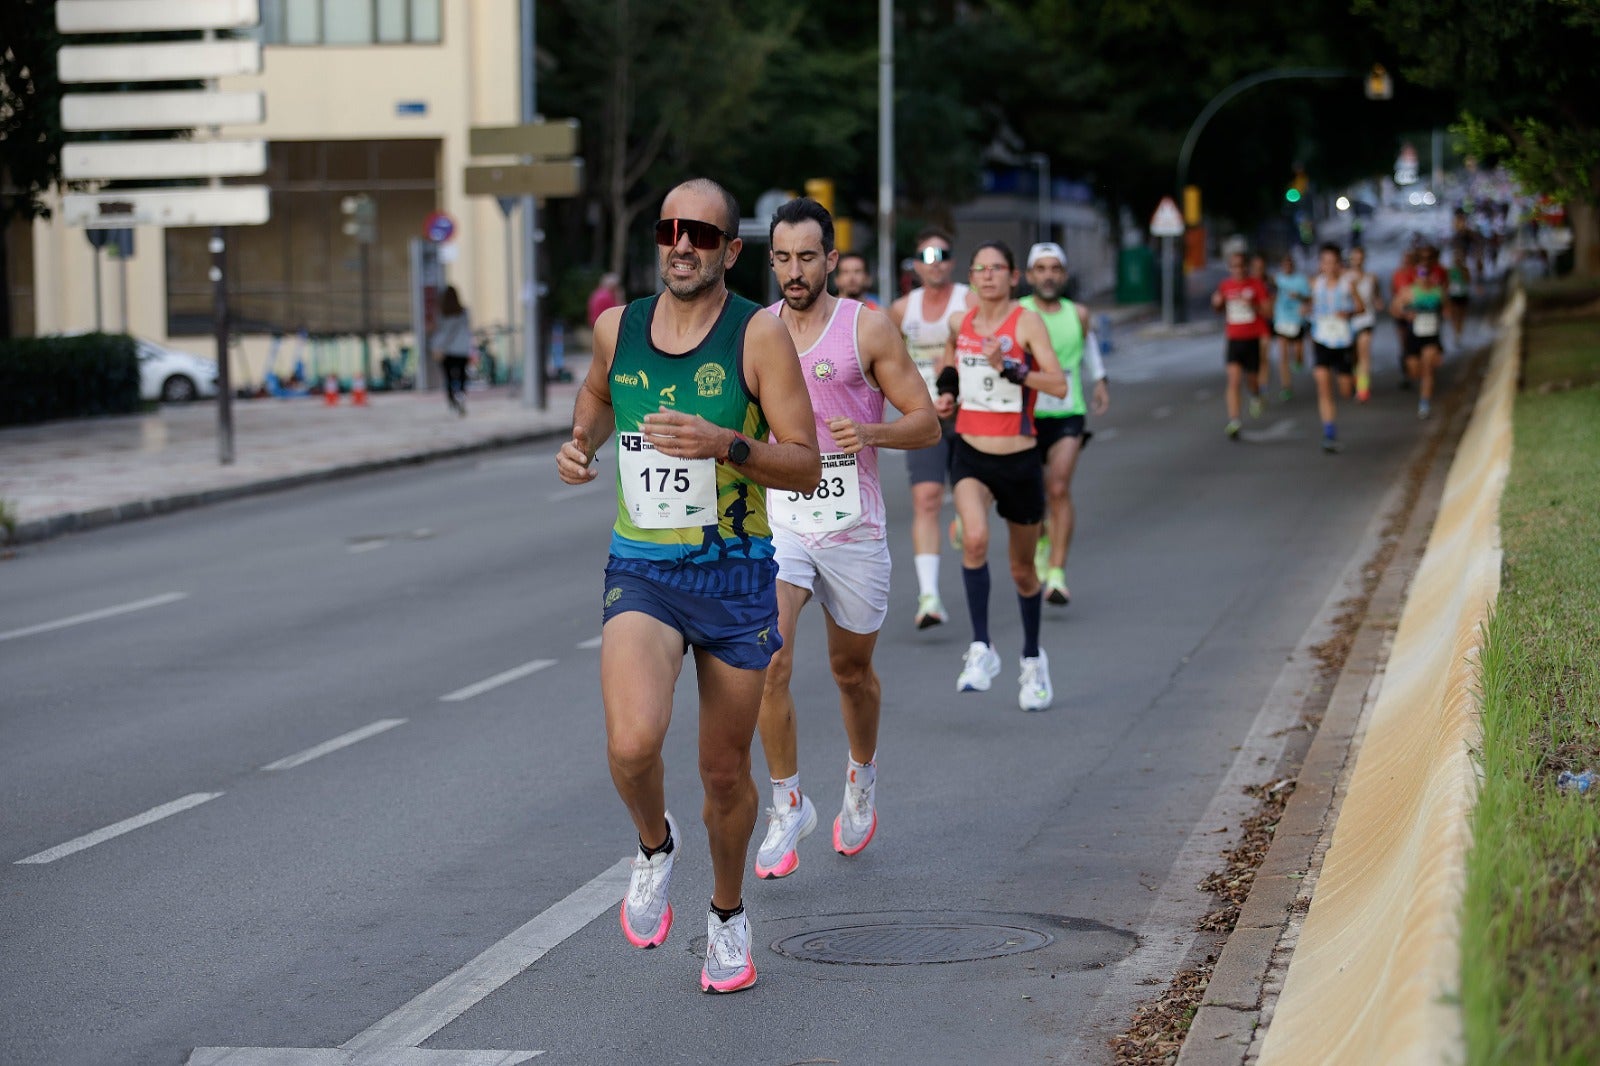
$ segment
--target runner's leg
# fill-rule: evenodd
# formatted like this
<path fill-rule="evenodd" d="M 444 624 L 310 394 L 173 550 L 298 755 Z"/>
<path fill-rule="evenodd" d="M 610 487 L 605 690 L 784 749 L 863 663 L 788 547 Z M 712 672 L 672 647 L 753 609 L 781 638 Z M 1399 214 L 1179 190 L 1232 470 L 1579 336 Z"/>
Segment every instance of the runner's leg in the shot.
<path fill-rule="evenodd" d="M 698 647 L 694 652 L 699 683 L 699 754 L 700 772 L 705 795 L 703 814 L 709 837 L 714 879 L 712 904 L 730 911 L 741 905 L 744 868 L 759 808 L 758 794 L 752 775 L 750 750 L 758 720 L 765 670 L 737 669 Z"/>
<path fill-rule="evenodd" d="M 1049 532 L 1049 569 L 1064 569 L 1075 527 L 1075 513 L 1071 496 L 1071 485 L 1080 452 L 1082 437 L 1067 436 L 1054 443 L 1048 453 L 1045 471 Z M 1236 366 L 1230 366 L 1230 377 Z"/>
<path fill-rule="evenodd" d="M 841 713 L 852 759 L 861 764 L 871 763 L 877 750 L 881 700 L 881 685 L 872 663 L 878 633 L 858 634 L 842 628 L 825 612 L 830 668 L 840 694 Z"/>
<path fill-rule="evenodd" d="M 612 618 L 604 625 L 601 652 L 601 683 L 607 734 L 608 760 L 614 784 L 635 825 L 640 841 L 653 849 L 666 840 L 666 809 L 662 749 L 671 716 L 673 691 L 683 664 L 684 638 L 677 630 L 647 614 L 627 611 Z"/>
<path fill-rule="evenodd" d="M 776 781 L 798 775 L 797 738 L 791 682 L 798 615 L 812 596 L 808 590 L 779 579 L 776 585 L 779 610 L 779 632 L 784 645 L 774 656 L 766 672 L 759 713 L 759 726 L 769 777 Z"/>

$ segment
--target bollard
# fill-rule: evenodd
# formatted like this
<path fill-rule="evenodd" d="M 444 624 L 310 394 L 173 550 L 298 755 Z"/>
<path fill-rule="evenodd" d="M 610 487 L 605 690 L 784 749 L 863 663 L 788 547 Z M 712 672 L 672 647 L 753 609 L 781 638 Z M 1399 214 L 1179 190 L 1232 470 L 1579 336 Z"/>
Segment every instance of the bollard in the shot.
<path fill-rule="evenodd" d="M 364 375 L 358 374 L 352 379 L 351 394 L 351 401 L 353 406 L 362 407 L 367 406 L 368 395 L 366 381 Z"/>
<path fill-rule="evenodd" d="M 339 388 L 337 376 L 331 374 L 325 375 L 323 391 L 325 406 L 337 406 L 339 399 Z"/>

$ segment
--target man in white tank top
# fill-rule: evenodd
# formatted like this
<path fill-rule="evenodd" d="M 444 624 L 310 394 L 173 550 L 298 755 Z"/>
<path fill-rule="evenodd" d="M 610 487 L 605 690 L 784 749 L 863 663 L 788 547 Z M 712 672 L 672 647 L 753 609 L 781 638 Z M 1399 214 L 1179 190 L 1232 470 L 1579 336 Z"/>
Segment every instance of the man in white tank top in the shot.
<path fill-rule="evenodd" d="M 951 313 L 972 307 L 974 300 L 966 285 L 953 282 L 953 245 L 949 234 L 930 228 L 917 235 L 913 268 L 922 286 L 894 302 L 888 314 L 901 331 L 931 398 L 937 399 L 936 364 L 942 356 L 949 335 L 948 322 Z M 919 593 L 914 623 L 921 630 L 944 622 L 947 616 L 939 594 L 940 542 L 940 514 L 947 485 L 955 436 L 952 423 L 944 423 L 940 441 L 931 447 L 906 453 L 913 505 L 912 536 Z"/>
<path fill-rule="evenodd" d="M 854 300 L 830 296 L 826 282 L 838 259 L 831 215 L 816 201 L 801 197 L 779 207 L 770 224 L 771 264 L 784 298 L 769 309 L 789 328 L 812 401 L 822 459 L 822 480 L 812 492 L 769 492 L 768 511 L 778 569 L 779 631 L 784 645 L 768 666 L 758 722 L 774 794 L 769 826 L 753 867 L 758 878 L 784 878 L 798 867 L 797 842 L 814 830 L 818 816 L 799 783 L 794 701 L 790 690 L 798 615 L 813 597 L 825 610 L 829 657 L 840 700 L 849 749 L 844 799 L 833 827 L 833 847 L 847 857 L 863 850 L 876 832 L 875 781 L 881 687 L 871 664 L 876 638 L 888 611 L 890 564 L 876 449 L 924 447 L 938 440 L 940 429 L 931 398 L 890 319 Z M 893 423 L 882 420 L 886 398 L 903 414 Z"/>

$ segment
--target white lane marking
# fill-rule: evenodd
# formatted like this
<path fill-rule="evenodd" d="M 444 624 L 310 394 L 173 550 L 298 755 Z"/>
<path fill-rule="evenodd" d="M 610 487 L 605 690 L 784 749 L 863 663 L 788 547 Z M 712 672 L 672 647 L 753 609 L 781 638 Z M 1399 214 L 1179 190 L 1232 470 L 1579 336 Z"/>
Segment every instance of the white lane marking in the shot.
<path fill-rule="evenodd" d="M 1163 405 L 1155 408 L 1152 412 L 1152 416 L 1156 419 L 1164 419 L 1170 417 L 1173 413 L 1173 408 L 1169 406 Z"/>
<path fill-rule="evenodd" d="M 383 719 L 334 738 L 301 752 L 270 763 L 260 768 L 264 772 L 291 769 L 405 723 L 408 719 Z"/>
<path fill-rule="evenodd" d="M 145 599 L 85 613 L 66 618 L 0 633 L 0 642 L 20 638 L 67 627 L 168 604 L 187 598 L 188 593 L 170 592 Z"/>
<path fill-rule="evenodd" d="M 373 551 L 386 547 L 390 542 L 386 539 L 375 539 L 353 543 L 346 546 L 349 554 L 358 554 Z"/>
<path fill-rule="evenodd" d="M 591 650 L 601 647 L 603 637 L 599 636 L 595 636 L 582 642 L 577 645 L 578 649 Z"/>
<path fill-rule="evenodd" d="M 1104 442 L 1116 439 L 1120 434 L 1119 429 L 1114 427 L 1101 430 L 1097 430 L 1094 434 L 1096 438 Z"/>
<path fill-rule="evenodd" d="M 547 668 L 556 664 L 557 660 L 549 659 L 538 659 L 521 665 L 440 697 L 440 702 L 460 702 Z"/>
<path fill-rule="evenodd" d="M 86 849 L 222 796 L 221 792 L 208 793 L 194 793 L 59 845 L 15 862 L 14 864 L 45 864 Z"/>
<path fill-rule="evenodd" d="M 1262 430 L 1243 434 L 1247 441 L 1256 442 L 1262 442 L 1288 440 L 1292 438 L 1297 425 L 1296 419 L 1291 418 L 1284 418 L 1275 422 L 1270 426 Z"/>
<path fill-rule="evenodd" d="M 547 502 L 557 502 L 592 493 L 601 480 L 597 478 L 596 480 L 582 485 L 570 486 L 548 494 L 546 498 Z"/>
<path fill-rule="evenodd" d="M 495 990 L 519 974 L 600 915 L 619 905 L 630 878 L 631 859 L 624 858 L 398 1009 L 341 1046 L 346 1051 L 366 1051 L 378 1048 L 417 1047 Z"/>

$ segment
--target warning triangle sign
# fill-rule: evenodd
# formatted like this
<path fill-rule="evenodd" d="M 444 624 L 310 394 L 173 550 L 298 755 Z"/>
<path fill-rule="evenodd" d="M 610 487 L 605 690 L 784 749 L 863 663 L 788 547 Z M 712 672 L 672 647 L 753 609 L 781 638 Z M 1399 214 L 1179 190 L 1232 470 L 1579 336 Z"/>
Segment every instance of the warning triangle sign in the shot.
<path fill-rule="evenodd" d="M 1170 237 L 1181 236 L 1185 230 L 1183 217 L 1172 197 L 1163 197 L 1152 218 L 1149 229 L 1151 236 Z"/>

